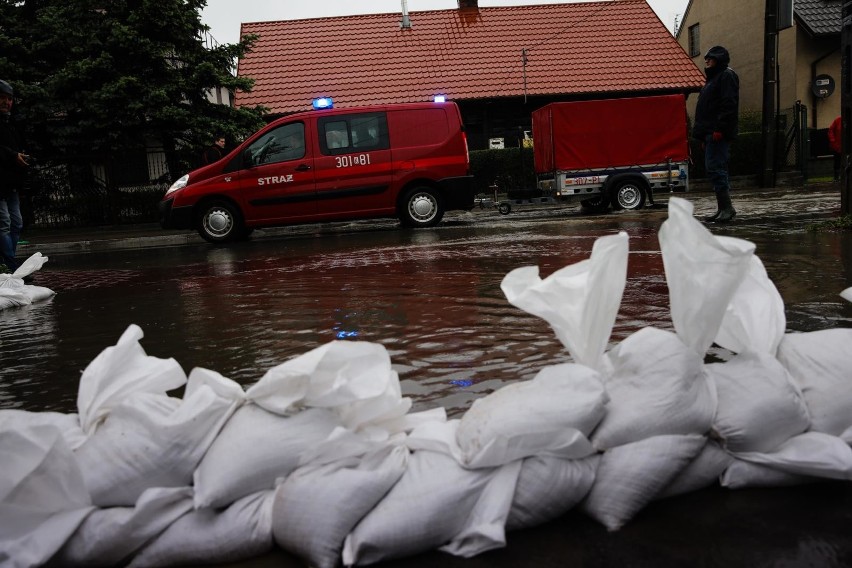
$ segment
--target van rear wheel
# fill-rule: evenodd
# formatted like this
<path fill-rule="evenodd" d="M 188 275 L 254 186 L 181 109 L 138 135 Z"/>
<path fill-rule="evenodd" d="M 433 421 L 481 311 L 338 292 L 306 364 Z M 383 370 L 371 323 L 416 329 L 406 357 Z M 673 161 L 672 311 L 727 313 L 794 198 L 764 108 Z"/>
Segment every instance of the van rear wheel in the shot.
<path fill-rule="evenodd" d="M 401 224 L 407 227 L 431 227 L 440 222 L 444 213 L 443 201 L 441 195 L 433 188 L 426 186 L 419 186 L 409 190 L 404 194 L 400 204 L 400 210 L 399 214 Z"/>
<path fill-rule="evenodd" d="M 223 200 L 213 200 L 202 204 L 197 220 L 197 230 L 200 236 L 211 243 L 223 243 L 236 240 L 247 234 L 245 229 L 240 211 L 234 204 Z"/>

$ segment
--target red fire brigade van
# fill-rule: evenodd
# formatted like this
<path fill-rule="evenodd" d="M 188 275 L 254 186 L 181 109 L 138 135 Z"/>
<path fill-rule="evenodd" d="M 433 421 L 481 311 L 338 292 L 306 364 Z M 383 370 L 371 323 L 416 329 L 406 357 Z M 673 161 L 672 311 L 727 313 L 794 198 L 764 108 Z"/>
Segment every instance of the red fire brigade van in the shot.
<path fill-rule="evenodd" d="M 173 183 L 160 203 L 161 225 L 165 228 L 196 229 L 205 240 L 219 243 L 247 237 L 253 228 L 323 221 L 397 216 L 404 227 L 429 227 L 438 223 L 446 210 L 473 208 L 474 196 L 466 137 L 457 105 L 451 102 L 403 104 L 318 110 L 290 115 L 270 123 L 217 162 L 191 172 Z"/>

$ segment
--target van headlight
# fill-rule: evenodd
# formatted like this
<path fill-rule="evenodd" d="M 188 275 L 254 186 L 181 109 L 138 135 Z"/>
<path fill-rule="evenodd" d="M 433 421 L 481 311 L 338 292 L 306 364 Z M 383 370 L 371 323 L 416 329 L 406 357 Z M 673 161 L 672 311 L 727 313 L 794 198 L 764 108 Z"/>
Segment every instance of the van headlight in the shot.
<path fill-rule="evenodd" d="M 167 195 L 184 187 L 188 184 L 189 178 L 189 174 L 185 174 L 185 175 L 181 177 L 172 184 L 167 191 L 166 194 Z"/>

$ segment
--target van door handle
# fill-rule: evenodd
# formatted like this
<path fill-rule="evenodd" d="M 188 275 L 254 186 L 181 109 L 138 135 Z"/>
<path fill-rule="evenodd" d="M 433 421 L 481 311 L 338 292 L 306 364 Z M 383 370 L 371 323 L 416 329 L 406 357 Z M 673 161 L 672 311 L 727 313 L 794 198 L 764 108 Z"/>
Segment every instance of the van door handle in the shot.
<path fill-rule="evenodd" d="M 294 169 L 297 171 L 307 171 L 311 169 L 311 166 L 307 164 L 303 163 L 301 164 Z"/>

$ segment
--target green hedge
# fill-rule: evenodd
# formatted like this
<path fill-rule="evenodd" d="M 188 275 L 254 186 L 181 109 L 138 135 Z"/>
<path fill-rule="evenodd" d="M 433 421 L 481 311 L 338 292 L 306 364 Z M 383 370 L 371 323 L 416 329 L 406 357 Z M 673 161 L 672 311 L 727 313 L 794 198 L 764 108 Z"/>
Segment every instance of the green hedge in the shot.
<path fill-rule="evenodd" d="M 495 182 L 504 193 L 507 189 L 536 188 L 536 178 L 534 169 L 532 148 L 497 150 L 479 150 L 470 152 L 471 168 L 477 193 L 490 193 L 489 186 Z M 731 156 L 729 168 L 729 175 L 755 175 L 760 174 L 763 152 L 761 132 L 742 132 L 731 145 Z M 693 161 L 690 168 L 691 179 L 702 179 L 706 177 L 706 171 L 704 165 L 704 152 L 699 142 L 691 139 L 689 143 Z"/>
<path fill-rule="evenodd" d="M 760 173 L 763 156 L 762 132 L 743 132 L 732 142 L 730 152 L 729 174 L 737 176 L 742 175 L 756 175 Z M 704 163 L 704 152 L 699 141 L 690 139 L 690 150 L 693 160 L 690 171 L 691 179 L 702 179 L 706 177 L 706 171 Z"/>
<path fill-rule="evenodd" d="M 533 153 L 532 148 L 515 149 L 489 150 L 470 151 L 471 168 L 477 193 L 490 193 L 489 186 L 496 183 L 502 192 L 512 189 L 532 189 L 536 187 L 536 179 L 533 161 Z"/>

